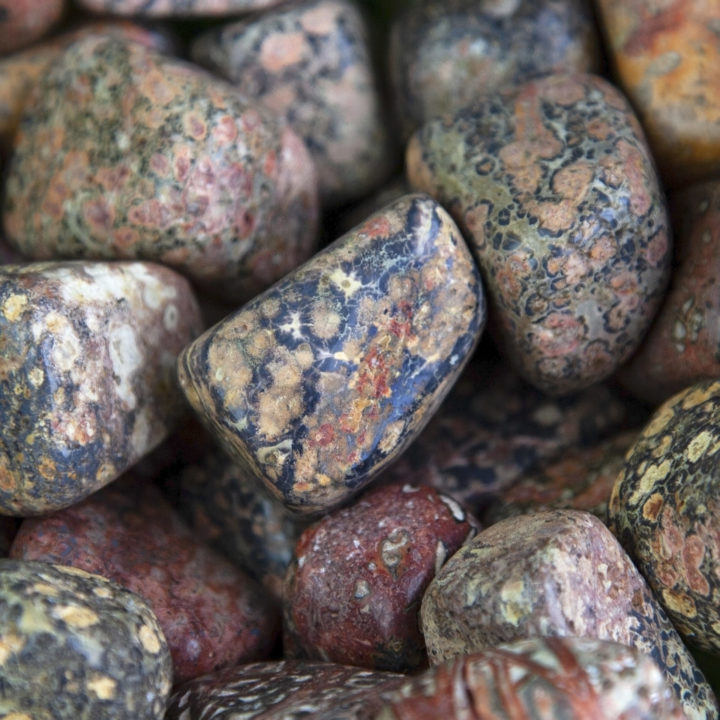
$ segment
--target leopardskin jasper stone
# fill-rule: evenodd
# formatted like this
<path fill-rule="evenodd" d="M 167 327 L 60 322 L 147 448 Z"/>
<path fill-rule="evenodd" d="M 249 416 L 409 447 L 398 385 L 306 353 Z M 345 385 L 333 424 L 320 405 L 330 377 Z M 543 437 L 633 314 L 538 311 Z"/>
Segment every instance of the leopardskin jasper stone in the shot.
<path fill-rule="evenodd" d="M 630 0 L 626 3 L 615 0 L 597 0 L 598 16 L 604 26 L 609 54 L 618 78 L 637 111 L 666 184 L 672 187 L 717 176 L 720 159 L 720 46 L 717 41 L 720 30 L 720 5 L 714 0 Z"/>
<path fill-rule="evenodd" d="M 226 669 L 192 681 L 178 688 L 173 694 L 165 720 L 231 720 L 239 718 L 246 720 L 304 720 L 310 716 L 315 720 L 371 720 L 394 689 L 406 680 L 405 676 L 392 673 L 339 665 L 332 663 L 286 660 L 280 661 L 248 664 Z"/>
<path fill-rule="evenodd" d="M 371 490 L 348 507 L 326 516 L 302 534 L 295 549 L 295 557 L 288 570 L 283 593 L 285 647 L 292 655 L 383 670 L 411 671 L 427 663 L 424 644 L 418 625 L 418 612 L 423 593 L 430 580 L 443 564 L 478 528 L 477 522 L 457 502 L 427 486 L 392 485 Z"/>
<path fill-rule="evenodd" d="M 184 18 L 199 16 L 225 16 L 254 11 L 261 11 L 278 4 L 283 0 L 77 0 L 78 5 L 94 12 L 119 15 L 145 17 Z"/>
<path fill-rule="evenodd" d="M 413 136 L 407 151 L 407 168 L 411 187 L 427 191 L 449 210 L 467 237 L 481 267 L 487 287 L 492 328 L 506 356 L 528 380 L 547 393 L 561 394 L 584 388 L 610 375 L 637 348 L 662 298 L 669 275 L 671 255 L 665 203 L 639 125 L 622 94 L 599 77 L 578 74 L 548 76 L 496 94 L 450 118 L 431 121 Z"/>
<path fill-rule="evenodd" d="M 484 326 L 485 306 L 479 273 L 459 232 L 447 213 L 426 194 L 405 196 L 374 215 L 192 343 L 178 358 L 179 378 L 190 404 L 246 472 L 260 479 L 293 510 L 310 514 L 339 504 L 366 485 L 414 439 L 445 396 L 475 346 Z"/>
<path fill-rule="evenodd" d="M 0 0 L 0 55 L 14 52 L 41 38 L 59 21 L 63 13 L 65 6 L 64 0 Z"/>
<path fill-rule="evenodd" d="M 608 528 L 591 513 L 572 510 L 556 510 L 509 518 L 488 527 L 452 556 L 427 587 L 421 608 L 421 626 L 432 665 L 505 642 L 540 636 L 576 636 L 608 640 L 628 645 L 652 657 L 662 670 L 688 718 L 718 718 L 717 703 L 711 689 L 668 618 L 637 569 Z"/>
<path fill-rule="evenodd" d="M 375 720 L 421 720 L 475 718 L 486 720 L 506 720 L 528 718 L 539 720 L 618 720 L 685 720 L 684 715 L 658 666 L 651 658 L 627 646 L 595 639 L 546 637 L 506 644 L 454 660 L 423 673 L 399 688 Z"/>
<path fill-rule="evenodd" d="M 317 195 L 314 165 L 302 141 L 265 111 L 250 105 L 232 86 L 191 65 L 165 57 L 139 44 L 106 37 L 87 37 L 70 46 L 38 84 L 17 133 L 7 179 L 4 214 L 7 239 L 29 257 L 135 258 L 163 262 L 181 271 L 200 286 L 234 302 L 250 298 L 306 259 L 314 249 L 317 223 Z"/>
<path fill-rule="evenodd" d="M 0 560 L 0 680 L 3 690 L 0 696 L 0 714 L 7 720 L 95 720 L 100 717 L 118 720 L 162 720 L 170 693 L 172 668 L 166 641 L 151 610 L 141 597 L 102 577 L 73 568 L 36 562 Z"/>
<path fill-rule="evenodd" d="M 626 389 L 637 397 L 656 405 L 683 389 L 702 380 L 720 377 L 720 279 L 717 274 L 720 257 L 720 179 L 675 192 L 670 196 L 675 238 L 675 260 L 670 289 L 652 326 L 637 352 L 618 374 L 618 378 Z"/>
<path fill-rule="evenodd" d="M 349 0 L 312 0 L 288 5 L 254 19 L 224 25 L 199 36 L 192 44 L 191 53 L 195 61 L 227 78 L 246 96 L 260 102 L 281 117 L 304 139 L 317 167 L 319 190 L 324 206 L 334 206 L 365 195 L 386 179 L 395 158 L 390 146 L 389 124 L 383 114 L 377 85 L 374 77 L 364 18 L 357 4 Z"/>
<path fill-rule="evenodd" d="M 10 550 L 10 557 L 20 560 L 34 560 L 71 566 L 103 575 L 145 598 L 155 613 L 169 645 L 173 663 L 175 682 L 187 680 L 227 665 L 266 659 L 273 649 L 279 628 L 279 612 L 263 591 L 246 575 L 200 541 L 180 519 L 155 487 L 124 477 L 81 503 L 56 513 L 24 520 Z"/>
<path fill-rule="evenodd" d="M 708 380 L 688 388 L 667 401 L 654 414 L 628 455 L 626 467 L 618 477 L 611 498 L 609 513 L 610 526 L 635 561 L 683 637 L 690 643 L 720 656 L 720 537 L 717 532 L 720 519 L 720 480 L 717 470 L 720 446 L 720 382 Z"/>
<path fill-rule="evenodd" d="M 547 73 L 566 71 L 593 72 L 599 69 L 599 50 L 591 7 L 586 0 L 433 0 L 420 3 L 411 3 L 392 23 L 389 61 L 395 96 L 396 111 L 406 137 L 432 117 L 455 112 L 508 85 L 513 85 Z"/>
<path fill-rule="evenodd" d="M 0 498 L 0 514 L 25 516 L 49 512 L 75 503 L 116 478 L 165 438 L 185 409 L 176 381 L 174 367 L 177 355 L 203 328 L 195 299 L 187 281 L 169 268 L 143 262 L 101 263 L 75 261 L 0 266 Z"/>

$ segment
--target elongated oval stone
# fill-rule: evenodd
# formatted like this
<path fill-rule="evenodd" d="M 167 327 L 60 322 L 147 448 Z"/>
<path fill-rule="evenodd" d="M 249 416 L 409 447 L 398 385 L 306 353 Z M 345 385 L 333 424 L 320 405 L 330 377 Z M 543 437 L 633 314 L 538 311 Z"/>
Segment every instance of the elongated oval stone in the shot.
<path fill-rule="evenodd" d="M 364 486 L 414 439 L 452 385 L 480 336 L 486 315 L 479 274 L 457 228 L 445 211 L 426 195 L 410 195 L 396 201 L 338 240 L 294 272 L 197 339 L 182 354 L 178 362 L 180 382 L 193 408 L 243 467 L 266 483 L 288 506 L 301 512 L 313 512 L 336 505 Z"/>
<path fill-rule="evenodd" d="M 531 383 L 547 393 L 563 394 L 589 386 L 610 375 L 637 348 L 661 300 L 669 276 L 670 254 L 669 229 L 664 199 L 640 129 L 628 103 L 617 90 L 599 77 L 579 75 L 553 75 L 501 92 L 447 119 L 430 121 L 411 139 L 406 156 L 410 186 L 430 193 L 449 210 L 468 239 L 485 276 L 496 336 L 506 356 Z"/>
<path fill-rule="evenodd" d="M 0 700 L 0 713 L 7 718 L 55 718 L 59 720 L 93 720 L 104 717 L 120 720 L 162 720 L 170 693 L 172 666 L 166 642 L 153 613 L 141 597 L 102 577 L 73 568 L 38 562 L 0 560 L 0 680 L 3 690 Z"/>
<path fill-rule="evenodd" d="M 108 37 L 85 37 L 69 47 L 42 80 L 28 103 L 16 138 L 7 180 L 4 220 L 8 240 L 30 258 L 78 257 L 100 259 L 133 258 L 157 261 L 173 266 L 207 289 L 234 302 L 250 298 L 308 258 L 314 249 L 317 224 L 317 192 L 314 165 L 302 141 L 265 111 L 251 105 L 228 84 L 191 65 L 165 57 L 141 45 Z"/>
<path fill-rule="evenodd" d="M 200 16 L 223 16 L 265 10 L 283 0 L 78 0 L 78 4 L 93 12 L 146 17 L 185 18 Z"/>
<path fill-rule="evenodd" d="M 185 408 L 175 380 L 174 368 L 178 352 L 203 328 L 197 304 L 187 280 L 170 269 L 149 263 L 114 263 L 70 262 L 0 266 L 0 480 L 0 513 L 25 516 L 52 511 L 75 503 L 111 481 L 158 444 L 168 435 Z"/>

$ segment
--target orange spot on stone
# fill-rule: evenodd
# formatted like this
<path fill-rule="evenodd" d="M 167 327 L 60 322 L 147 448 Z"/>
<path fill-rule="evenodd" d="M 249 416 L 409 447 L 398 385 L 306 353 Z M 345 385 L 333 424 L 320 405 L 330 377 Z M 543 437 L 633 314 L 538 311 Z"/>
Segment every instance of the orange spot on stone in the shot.
<path fill-rule="evenodd" d="M 307 46 L 305 37 L 302 32 L 284 34 L 274 33 L 267 36 L 263 42 L 260 51 L 260 62 L 268 72 L 275 73 L 300 62 L 306 54 Z"/>
<path fill-rule="evenodd" d="M 645 503 L 643 506 L 642 513 L 644 518 L 652 522 L 656 521 L 662 509 L 664 502 L 663 496 L 659 493 L 654 493 Z"/>

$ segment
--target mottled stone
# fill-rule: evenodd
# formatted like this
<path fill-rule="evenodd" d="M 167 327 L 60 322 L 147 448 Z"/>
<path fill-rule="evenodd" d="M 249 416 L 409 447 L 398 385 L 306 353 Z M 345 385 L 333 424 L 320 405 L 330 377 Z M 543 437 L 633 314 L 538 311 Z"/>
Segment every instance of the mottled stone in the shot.
<path fill-rule="evenodd" d="M 684 715 L 658 666 L 651 658 L 625 645 L 593 639 L 546 637 L 506 644 L 454 660 L 429 670 L 400 687 L 392 699 L 377 716 L 375 720 L 423 720 L 471 718 L 486 720 L 507 720 L 525 718 L 540 720 L 589 720 L 684 720 Z"/>
<path fill-rule="evenodd" d="M 617 90 L 602 79 L 588 75 L 552 75 L 497 94 L 449 118 L 429 122 L 412 138 L 406 154 L 410 186 L 429 192 L 449 210 L 469 240 L 483 272 L 491 308 L 492 328 L 505 354 L 528 380 L 547 393 L 560 394 L 586 387 L 610 375 L 637 348 L 659 304 L 668 279 L 671 255 L 666 207 L 642 134 L 628 103 Z"/>
<path fill-rule="evenodd" d="M 719 715 L 715 697 L 650 588 L 606 526 L 592 514 L 571 510 L 559 510 L 510 518 L 492 525 L 459 550 L 435 576 L 424 597 L 421 610 L 421 625 L 432 665 L 505 642 L 540 636 L 579 636 L 624 643 L 650 656 L 659 664 L 688 718 L 715 718 Z"/>
<path fill-rule="evenodd" d="M 720 650 L 720 479 L 718 472 L 720 441 L 720 382 L 708 380 L 693 386 L 671 398 L 657 410 L 628 454 L 627 462 L 613 489 L 609 514 L 610 526 L 634 559 L 681 634 L 690 643 L 718 655 Z"/>
<path fill-rule="evenodd" d="M 317 195 L 314 165 L 302 141 L 265 111 L 248 103 L 232 86 L 191 65 L 164 57 L 141 45 L 105 37 L 87 37 L 69 46 L 38 85 L 24 111 L 8 173 L 5 204 L 5 227 L 8 240 L 29 257 L 137 258 L 170 264 L 210 291 L 233 301 L 250 298 L 306 259 L 314 248 L 317 220 Z"/>
<path fill-rule="evenodd" d="M 142 598 L 101 577 L 73 568 L 34 562 L 0 560 L 0 712 L 6 720 L 95 720 L 100 717 L 118 720 L 159 720 L 163 718 L 171 687 L 171 662 L 165 639 L 153 613 Z"/>
<path fill-rule="evenodd" d="M 599 50 L 591 8 L 587 0 L 433 0 L 411 4 L 393 21 L 390 45 L 390 66 L 395 94 L 395 107 L 406 137 L 432 117 L 457 111 L 506 86 L 524 82 L 538 75 L 566 71 L 593 72 L 599 69 Z"/>
<path fill-rule="evenodd" d="M 265 659 L 273 649 L 279 627 L 279 613 L 261 589 L 241 571 L 213 552 L 195 536 L 176 514 L 154 486 L 123 478 L 79 504 L 50 515 L 24 520 L 10 551 L 10 556 L 19 560 L 34 560 L 76 567 L 84 571 L 103 575 L 145 598 L 157 617 L 171 652 L 175 682 L 187 680 L 228 665 Z"/>
<path fill-rule="evenodd" d="M 424 644 L 418 625 L 418 613 L 423 594 L 429 582 L 444 563 L 478 528 L 477 522 L 454 500 L 427 486 L 393 485 L 371 490 L 349 507 L 328 515 L 301 535 L 284 586 L 284 629 L 286 652 L 290 649 L 293 655 L 383 670 L 410 671 L 427 663 Z"/>
<path fill-rule="evenodd" d="M 128 16 L 178 18 L 187 18 L 199 16 L 230 16 L 247 12 L 261 11 L 278 4 L 283 0 L 76 0 L 79 5 L 94 12 Z"/>
<path fill-rule="evenodd" d="M 716 176 L 720 165 L 720 45 L 717 40 L 720 29 L 720 4 L 713 0 L 629 0 L 625 3 L 615 0 L 597 0 L 598 15 L 604 27 L 611 61 L 621 84 L 637 110 L 665 182 L 672 186 Z"/>
<path fill-rule="evenodd" d="M 65 5 L 64 0 L 0 0 L 0 55 L 17 51 L 39 39 L 48 32 L 51 28 L 62 16 Z"/>
<path fill-rule="evenodd" d="M 304 139 L 317 167 L 319 192 L 325 205 L 336 205 L 362 196 L 386 179 L 395 158 L 391 152 L 387 121 L 383 116 L 377 85 L 373 73 L 364 18 L 356 4 L 350 0 L 313 0 L 292 4 L 254 19 L 221 26 L 198 37 L 192 45 L 192 59 L 226 77 L 246 96 L 260 102 L 281 117 Z"/>
<path fill-rule="evenodd" d="M 191 404 L 246 472 L 259 478 L 290 507 L 301 512 L 315 512 L 339 504 L 368 483 L 414 439 L 447 393 L 477 342 L 484 324 L 485 308 L 479 274 L 459 232 L 447 213 L 426 195 L 408 195 L 377 213 L 251 302 L 197 339 L 178 359 L 180 382 Z"/>
<path fill-rule="evenodd" d="M 174 366 L 178 352 L 200 332 L 201 324 L 196 301 L 186 280 L 168 268 L 148 263 L 117 263 L 69 262 L 0 266 L 0 491 L 0 514 L 34 515 L 62 508 L 77 502 L 113 480 L 165 438 L 185 408 L 175 380 Z"/>
<path fill-rule="evenodd" d="M 618 377 L 627 390 L 643 400 L 657 404 L 679 391 L 701 380 L 720 377 L 720 278 L 717 273 L 720 262 L 720 181 L 716 180 L 687 188 L 670 195 L 675 241 L 675 263 L 670 288 L 653 324 L 638 351 L 620 371 Z"/>
<path fill-rule="evenodd" d="M 253 720 L 302 720 L 311 716 L 315 720 L 371 720 L 395 688 L 405 680 L 405 676 L 327 663 L 296 661 L 291 660 L 250 664 L 227 669 L 195 680 L 177 689 L 172 697 L 165 720 Z"/>

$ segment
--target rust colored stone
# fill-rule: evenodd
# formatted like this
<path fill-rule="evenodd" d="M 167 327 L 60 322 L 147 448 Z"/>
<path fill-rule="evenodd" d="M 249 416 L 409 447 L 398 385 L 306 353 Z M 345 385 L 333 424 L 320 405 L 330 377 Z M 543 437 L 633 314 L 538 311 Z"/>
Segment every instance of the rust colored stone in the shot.
<path fill-rule="evenodd" d="M 65 0 L 0 0 L 0 55 L 11 53 L 23 48 L 45 35 L 61 19 L 65 6 Z"/>

